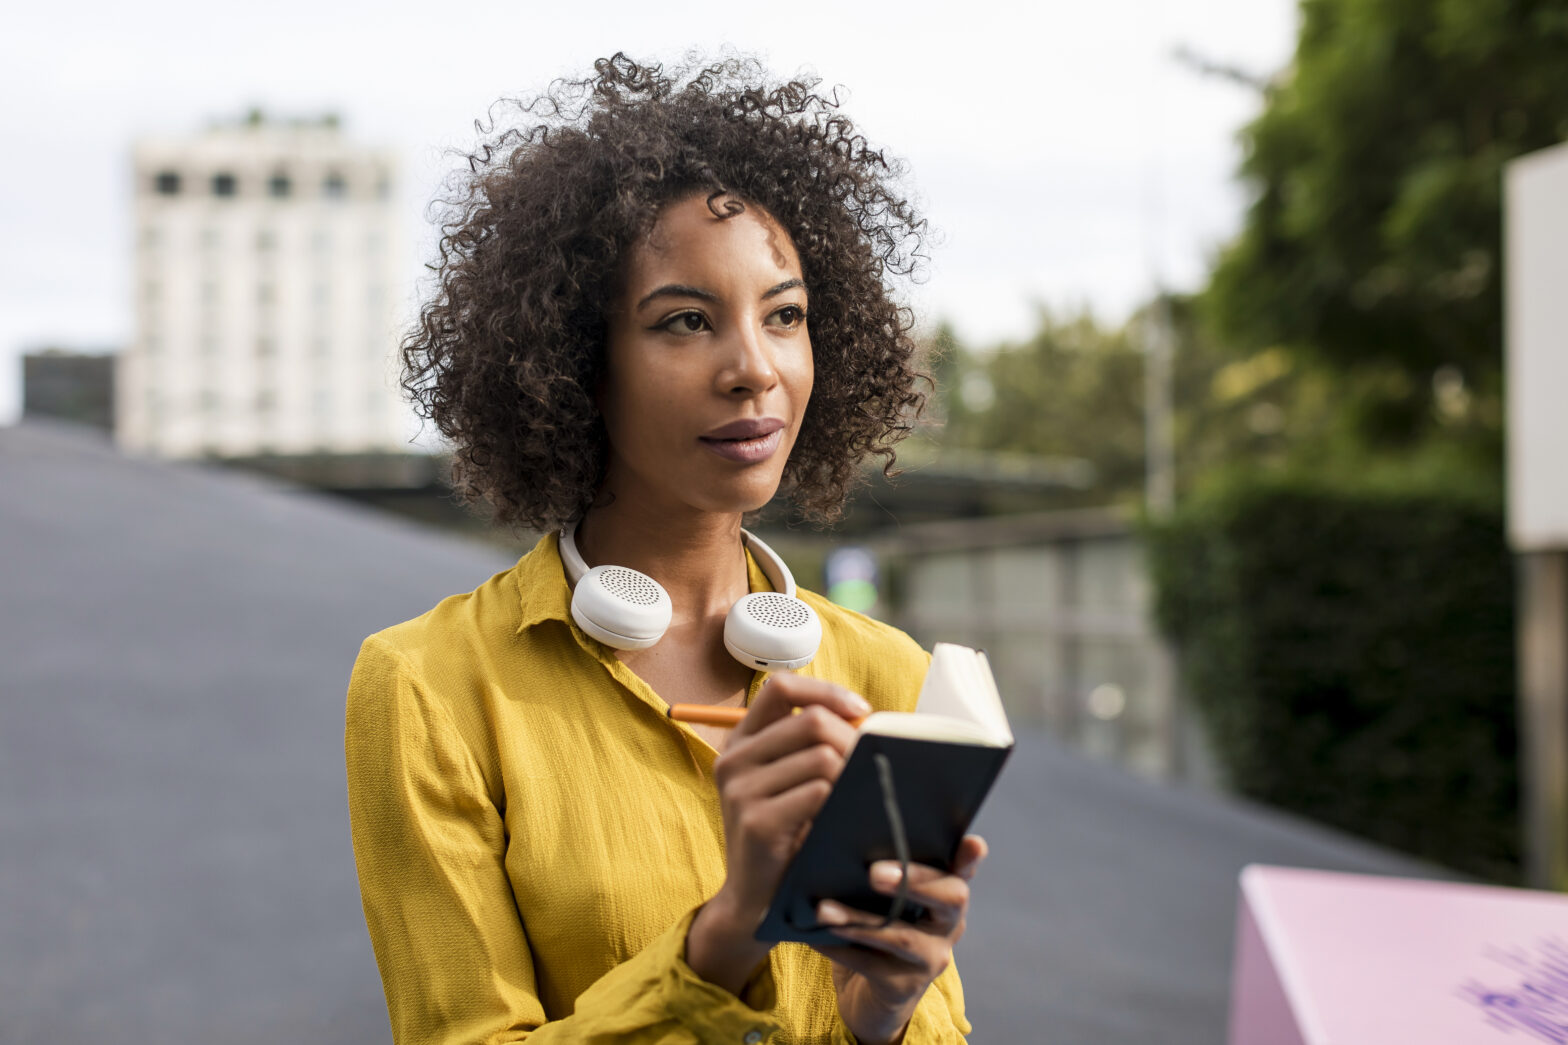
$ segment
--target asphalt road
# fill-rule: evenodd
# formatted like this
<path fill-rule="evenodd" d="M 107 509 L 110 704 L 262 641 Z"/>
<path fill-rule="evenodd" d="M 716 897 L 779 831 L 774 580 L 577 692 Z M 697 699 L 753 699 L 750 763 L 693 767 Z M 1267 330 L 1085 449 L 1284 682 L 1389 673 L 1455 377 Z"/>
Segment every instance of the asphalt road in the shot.
<path fill-rule="evenodd" d="M 342 759 L 342 694 L 359 639 L 509 566 L 514 555 L 260 479 L 208 468 L 125 459 L 93 435 L 33 425 L 0 430 L 0 1043 L 369 1043 L 389 1040 L 382 996 L 362 919 L 347 828 Z M 1210 1045 L 1223 1040 L 1237 871 L 1249 861 L 1424 876 L 1433 871 L 1332 832 L 1214 796 L 1157 786 L 1085 760 L 1038 734 L 1025 734 L 980 823 L 994 850 L 977 883 L 970 931 L 958 953 L 978 1043 Z"/>

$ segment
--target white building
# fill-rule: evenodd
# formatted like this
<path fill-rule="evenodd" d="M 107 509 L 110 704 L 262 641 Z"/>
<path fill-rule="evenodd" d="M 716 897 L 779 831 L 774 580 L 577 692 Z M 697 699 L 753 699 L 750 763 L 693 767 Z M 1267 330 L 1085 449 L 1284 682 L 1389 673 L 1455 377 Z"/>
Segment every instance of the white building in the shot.
<path fill-rule="evenodd" d="M 254 116 L 189 137 L 140 140 L 134 149 L 136 242 L 136 335 L 122 358 L 117 385 L 117 437 L 126 449 L 172 457 L 407 451 L 408 412 L 396 389 L 397 310 L 407 272 L 394 201 L 392 152 L 345 141 L 334 119 L 279 123 Z"/>

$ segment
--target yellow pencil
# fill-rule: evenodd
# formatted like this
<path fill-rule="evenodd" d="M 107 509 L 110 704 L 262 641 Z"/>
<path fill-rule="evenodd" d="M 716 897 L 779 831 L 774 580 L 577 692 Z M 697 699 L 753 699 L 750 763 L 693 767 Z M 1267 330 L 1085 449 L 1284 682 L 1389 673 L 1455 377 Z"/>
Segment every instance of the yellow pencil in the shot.
<path fill-rule="evenodd" d="M 670 706 L 667 716 L 677 721 L 728 728 L 735 728 L 744 718 L 749 709 L 738 707 L 685 704 L 675 704 Z M 850 724 L 857 727 L 864 721 L 864 717 L 855 717 L 848 720 Z"/>
<path fill-rule="evenodd" d="M 689 723 L 732 728 L 738 725 L 745 717 L 748 709 L 737 707 L 684 704 L 675 704 L 670 706 L 667 715 L 672 719 Z"/>

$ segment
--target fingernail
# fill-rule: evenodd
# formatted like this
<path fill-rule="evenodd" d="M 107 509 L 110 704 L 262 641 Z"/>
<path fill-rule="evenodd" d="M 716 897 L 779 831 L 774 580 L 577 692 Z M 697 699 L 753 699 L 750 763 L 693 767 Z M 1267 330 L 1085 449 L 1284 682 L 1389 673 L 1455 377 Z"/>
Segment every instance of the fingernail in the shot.
<path fill-rule="evenodd" d="M 862 715 L 871 713 L 872 707 L 868 701 L 859 695 L 853 692 L 847 692 L 846 697 L 846 701 L 855 712 Z"/>
<path fill-rule="evenodd" d="M 873 885 L 880 888 L 893 888 L 897 886 L 902 877 L 902 871 L 899 863 L 884 860 L 873 863 L 870 870 L 870 877 Z"/>
<path fill-rule="evenodd" d="M 819 903 L 817 910 L 817 918 L 822 924 L 838 926 L 848 924 L 849 920 L 847 909 L 832 900 L 826 900 Z"/>

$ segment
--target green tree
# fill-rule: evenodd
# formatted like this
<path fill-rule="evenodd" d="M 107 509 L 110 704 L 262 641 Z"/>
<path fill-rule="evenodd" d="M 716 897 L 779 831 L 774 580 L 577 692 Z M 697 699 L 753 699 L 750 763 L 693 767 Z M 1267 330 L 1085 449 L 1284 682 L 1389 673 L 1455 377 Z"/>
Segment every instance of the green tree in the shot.
<path fill-rule="evenodd" d="M 1277 346 L 1341 374 L 1360 442 L 1374 451 L 1409 447 L 1434 437 L 1471 446 L 1486 468 L 1500 468 L 1502 326 L 1501 283 L 1501 179 L 1506 160 L 1568 139 L 1568 0 L 1302 0 L 1301 30 L 1293 67 L 1267 93 L 1264 112 L 1243 134 L 1248 153 L 1240 173 L 1256 194 L 1242 233 L 1221 258 L 1202 301 L 1220 336 L 1246 354 Z"/>
<path fill-rule="evenodd" d="M 948 326 L 939 327 L 932 340 L 931 367 L 938 391 L 933 414 L 942 423 L 936 438 L 950 448 L 1084 460 L 1095 468 L 1094 487 L 1068 500 L 1076 504 L 1138 501 L 1143 491 L 1145 462 L 1144 345 L 1154 310 L 1146 307 L 1120 326 L 1104 325 L 1085 313 L 1064 319 L 1041 309 L 1038 329 L 1028 341 L 973 352 L 963 347 Z M 1174 389 L 1177 487 L 1185 493 L 1219 470 L 1287 467 L 1302 446 L 1327 447 L 1336 439 L 1339 398 L 1334 376 L 1275 346 L 1244 354 L 1228 351 L 1201 323 L 1190 298 L 1174 297 L 1167 303 L 1175 346 Z"/>
<path fill-rule="evenodd" d="M 1037 332 L 1027 341 L 973 353 L 960 348 L 950 330 L 942 329 L 937 336 L 942 362 L 935 370 L 943 419 L 942 444 L 950 448 L 1090 461 L 1095 469 L 1095 487 L 1072 501 L 1100 503 L 1132 497 L 1141 488 L 1143 463 L 1142 358 L 1130 328 L 1104 328 L 1086 313 L 1062 320 L 1042 308 Z"/>

